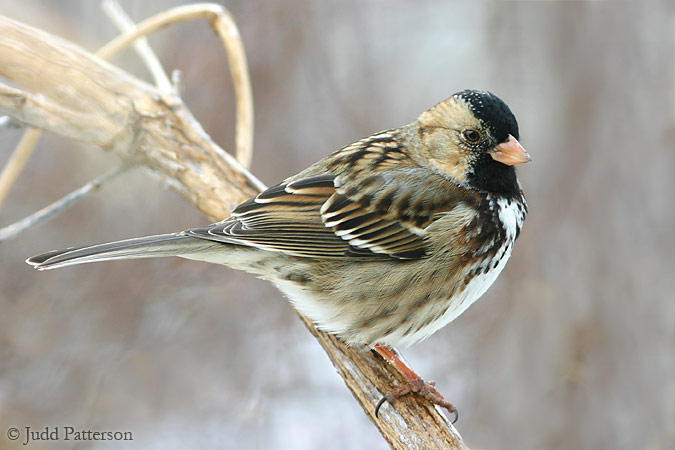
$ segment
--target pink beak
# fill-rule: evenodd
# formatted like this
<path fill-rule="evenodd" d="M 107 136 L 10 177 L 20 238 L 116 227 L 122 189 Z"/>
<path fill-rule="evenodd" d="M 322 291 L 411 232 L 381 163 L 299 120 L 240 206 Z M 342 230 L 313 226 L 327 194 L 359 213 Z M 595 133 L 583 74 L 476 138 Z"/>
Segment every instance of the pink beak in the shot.
<path fill-rule="evenodd" d="M 512 166 L 513 165 L 530 162 L 532 160 L 527 152 L 518 141 L 518 140 L 511 135 L 509 135 L 508 139 L 504 142 L 496 146 L 490 154 L 493 159 L 506 165 Z"/>

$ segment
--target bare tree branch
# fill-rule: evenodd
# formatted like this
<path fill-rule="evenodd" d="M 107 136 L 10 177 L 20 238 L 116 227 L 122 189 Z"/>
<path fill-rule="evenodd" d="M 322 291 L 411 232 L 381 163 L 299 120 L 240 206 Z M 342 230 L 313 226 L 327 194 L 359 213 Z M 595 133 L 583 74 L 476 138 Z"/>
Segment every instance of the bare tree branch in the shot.
<path fill-rule="evenodd" d="M 127 31 L 97 51 L 96 56 L 106 59 L 112 57 L 139 39 L 161 28 L 184 21 L 207 17 L 226 48 L 233 80 L 237 106 L 236 136 L 236 159 L 246 167 L 250 165 L 252 154 L 253 130 L 253 104 L 245 52 L 236 25 L 228 11 L 220 5 L 208 4 L 198 4 L 175 8 L 147 19 L 137 27 L 129 25 L 121 8 L 114 8 L 114 2 L 108 2 L 107 9 L 116 17 L 118 22 L 125 22 Z M 89 123 L 103 118 L 91 117 L 88 110 L 81 114 L 66 107 L 63 103 L 53 104 L 40 97 L 36 97 L 0 84 L 0 112 L 6 107 L 17 109 L 20 104 L 24 123 L 60 134 L 59 130 L 67 131 L 69 127 L 63 127 L 59 119 L 72 124 L 79 124 L 84 129 L 95 133 L 102 124 Z M 18 178 L 40 136 L 40 131 L 29 130 L 0 175 L 0 208 L 11 188 Z M 176 89 L 166 89 L 167 81 L 161 66 L 147 46 L 144 48 L 141 41 L 142 55 L 158 82 L 159 92 L 166 95 L 177 94 Z M 101 136 L 91 136 L 87 139 L 66 136 L 105 147 L 106 143 L 97 141 Z M 41 116 L 44 111 L 48 111 L 52 120 L 45 122 Z M 115 123 L 108 123 L 106 128 L 112 127 Z M 200 132 L 202 127 L 195 126 Z M 207 134 L 201 133 L 208 139 Z"/>
<path fill-rule="evenodd" d="M 106 150 L 115 152 L 125 161 L 145 166 L 169 184 L 205 214 L 214 219 L 221 219 L 229 215 L 229 209 L 265 187 L 231 156 L 215 144 L 206 134 L 180 99 L 173 95 L 164 93 L 92 55 L 78 47 L 46 33 L 0 16 L 0 75 L 12 81 L 18 87 L 0 86 L 0 111 L 24 123 L 79 141 L 94 143 Z M 397 371 L 371 352 L 360 352 L 341 343 L 333 336 L 318 331 L 303 317 L 308 328 L 321 344 L 349 388 L 390 445 L 396 449 L 465 449 L 459 436 L 443 414 L 427 401 L 416 396 L 406 396 L 383 408 L 379 419 L 374 419 L 374 405 L 384 393 L 403 381 Z"/>
<path fill-rule="evenodd" d="M 5 166 L 0 174 L 0 208 L 1 208 L 11 189 L 17 180 L 23 168 L 26 164 L 31 155 L 37 141 L 41 135 L 41 131 L 32 129 L 25 132 Z M 10 120 L 9 116 L 5 116 Z"/>
<path fill-rule="evenodd" d="M 209 19 L 212 27 L 221 40 L 227 52 L 230 70 L 234 85 L 237 115 L 236 124 L 236 158 L 245 168 L 249 166 L 252 153 L 253 131 L 253 105 L 247 61 L 242 42 L 236 25 L 230 13 L 222 6 L 210 3 L 204 3 L 177 7 L 156 15 L 138 24 L 135 29 L 116 38 L 98 51 L 97 55 L 105 59 L 110 59 L 118 52 L 140 37 L 148 35 L 157 30 L 176 23 L 203 18 Z"/>
<path fill-rule="evenodd" d="M 76 46 L 39 30 L 2 18 L 0 22 L 0 58 L 3 62 L 0 75 L 16 83 L 20 89 L 0 84 L 0 111 L 28 125 L 47 130 L 70 139 L 95 144 L 124 158 L 145 165 L 177 190 L 206 214 L 218 219 L 227 217 L 231 208 L 265 186 L 211 140 L 178 97 L 162 93 L 156 88 L 105 62 Z"/>
<path fill-rule="evenodd" d="M 88 183 L 33 214 L 17 222 L 0 229 L 0 243 L 15 236 L 28 229 L 38 225 L 59 214 L 69 208 L 86 195 L 101 188 L 102 185 L 116 177 L 130 167 L 124 164 L 116 168 L 110 170 Z"/>
<path fill-rule="evenodd" d="M 153 78 L 156 86 L 163 92 L 172 93 L 177 93 L 175 87 L 173 86 L 159 60 L 151 48 L 145 37 L 140 37 L 134 41 L 133 46 Z M 102 8 L 121 32 L 129 33 L 134 31 L 136 27 L 135 23 L 131 19 L 116 0 L 104 0 L 102 4 Z"/>

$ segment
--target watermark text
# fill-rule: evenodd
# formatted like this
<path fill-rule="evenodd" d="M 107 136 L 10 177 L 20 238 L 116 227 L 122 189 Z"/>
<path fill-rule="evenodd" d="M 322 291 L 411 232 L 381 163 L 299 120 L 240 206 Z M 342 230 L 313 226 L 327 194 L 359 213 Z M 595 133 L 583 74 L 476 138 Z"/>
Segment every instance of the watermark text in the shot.
<path fill-rule="evenodd" d="M 48 426 L 36 429 L 28 425 L 23 427 L 11 427 L 6 431 L 6 435 L 9 440 L 16 441 L 20 441 L 25 446 L 31 443 L 40 441 L 44 442 L 53 441 L 133 441 L 133 433 L 130 431 L 117 431 L 97 430 L 83 429 L 70 426 Z"/>

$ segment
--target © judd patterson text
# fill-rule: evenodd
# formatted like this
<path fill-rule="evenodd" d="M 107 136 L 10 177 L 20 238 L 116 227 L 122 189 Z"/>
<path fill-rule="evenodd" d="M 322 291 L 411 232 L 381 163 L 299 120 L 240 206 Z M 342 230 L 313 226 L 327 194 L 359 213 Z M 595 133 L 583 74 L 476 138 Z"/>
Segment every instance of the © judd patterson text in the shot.
<path fill-rule="evenodd" d="M 58 441 L 133 441 L 133 433 L 130 431 L 107 431 L 83 429 L 69 426 L 59 426 L 47 427 L 36 429 L 29 426 L 23 427 L 12 427 L 7 430 L 6 435 L 9 440 L 16 441 L 20 441 L 25 446 L 33 442 Z"/>

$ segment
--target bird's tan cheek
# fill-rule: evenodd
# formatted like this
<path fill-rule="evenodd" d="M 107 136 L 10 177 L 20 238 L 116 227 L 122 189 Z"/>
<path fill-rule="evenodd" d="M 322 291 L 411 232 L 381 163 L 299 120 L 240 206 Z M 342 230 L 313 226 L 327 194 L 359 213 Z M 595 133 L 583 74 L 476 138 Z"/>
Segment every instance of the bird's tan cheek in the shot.
<path fill-rule="evenodd" d="M 469 166 L 469 156 L 459 145 L 459 143 L 453 141 L 450 130 L 443 128 L 426 128 L 422 134 L 422 141 L 427 151 L 428 163 L 432 169 L 443 175 L 449 176 L 459 182 L 466 182 L 466 173 Z"/>
<path fill-rule="evenodd" d="M 462 155 L 449 155 L 442 160 L 432 158 L 429 161 L 433 169 L 442 174 L 447 175 L 459 182 L 465 182 L 468 165 Z"/>

